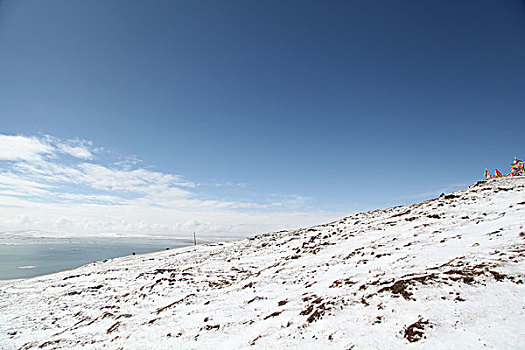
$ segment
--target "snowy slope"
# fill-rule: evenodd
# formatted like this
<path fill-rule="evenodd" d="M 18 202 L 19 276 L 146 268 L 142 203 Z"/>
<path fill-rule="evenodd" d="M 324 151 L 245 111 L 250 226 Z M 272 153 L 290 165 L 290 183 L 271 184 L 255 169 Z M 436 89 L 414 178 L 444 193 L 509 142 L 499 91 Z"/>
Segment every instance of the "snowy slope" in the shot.
<path fill-rule="evenodd" d="M 271 233 L 236 242 L 213 244 L 116 259 L 89 265 L 75 270 L 27 280 L 0 284 L 0 348 L 77 348 L 144 349 L 193 348 L 206 349 L 229 348 L 335 348 L 339 349 L 412 348 L 498 348 L 525 348 L 525 178 L 510 178 L 479 183 L 465 190 L 414 205 L 360 213 L 329 224 L 288 232 Z"/>

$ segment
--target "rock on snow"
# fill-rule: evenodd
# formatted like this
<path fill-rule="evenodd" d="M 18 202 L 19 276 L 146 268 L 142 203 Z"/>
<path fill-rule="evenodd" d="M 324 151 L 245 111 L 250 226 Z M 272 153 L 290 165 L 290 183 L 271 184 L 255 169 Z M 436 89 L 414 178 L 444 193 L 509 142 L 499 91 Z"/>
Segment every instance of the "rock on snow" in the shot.
<path fill-rule="evenodd" d="M 121 258 L 91 264 L 75 270 L 21 281 L 5 282 L 0 285 L 0 349 L 108 348 L 112 349 L 225 348 L 335 348 L 339 349 L 430 348 L 434 349 L 525 348 L 525 178 L 505 178 L 490 182 L 481 182 L 466 189 L 418 204 L 364 212 L 328 224 L 300 230 L 271 233 L 235 242 L 219 243 Z"/>

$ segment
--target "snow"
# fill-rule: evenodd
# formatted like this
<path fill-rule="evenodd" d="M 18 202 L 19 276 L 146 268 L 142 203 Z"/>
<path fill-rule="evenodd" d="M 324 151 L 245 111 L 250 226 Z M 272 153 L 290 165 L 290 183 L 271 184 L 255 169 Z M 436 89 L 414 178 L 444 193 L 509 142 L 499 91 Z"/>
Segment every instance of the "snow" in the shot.
<path fill-rule="evenodd" d="M 54 348 L 165 349 L 266 348 L 317 348 L 366 349 L 389 348 L 477 349 L 482 348 L 513 349 L 525 347 L 525 178 L 514 177 L 481 182 L 466 189 L 422 203 L 360 213 L 329 224 L 291 231 L 274 232 L 235 242 L 216 243 L 114 259 L 87 265 L 75 270 L 30 279 L 0 283 L 0 349 Z"/>

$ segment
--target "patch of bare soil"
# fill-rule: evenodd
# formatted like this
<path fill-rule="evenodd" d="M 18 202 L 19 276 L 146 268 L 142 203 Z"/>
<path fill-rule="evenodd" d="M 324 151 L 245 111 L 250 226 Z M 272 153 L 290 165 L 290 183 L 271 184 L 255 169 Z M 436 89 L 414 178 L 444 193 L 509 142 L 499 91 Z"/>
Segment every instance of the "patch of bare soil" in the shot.
<path fill-rule="evenodd" d="M 432 329 L 432 326 L 428 320 L 424 320 L 421 317 L 418 321 L 412 324 L 405 328 L 404 333 L 404 338 L 405 338 L 410 342 L 416 342 L 424 338 L 424 330 L 426 326 L 428 326 Z"/>

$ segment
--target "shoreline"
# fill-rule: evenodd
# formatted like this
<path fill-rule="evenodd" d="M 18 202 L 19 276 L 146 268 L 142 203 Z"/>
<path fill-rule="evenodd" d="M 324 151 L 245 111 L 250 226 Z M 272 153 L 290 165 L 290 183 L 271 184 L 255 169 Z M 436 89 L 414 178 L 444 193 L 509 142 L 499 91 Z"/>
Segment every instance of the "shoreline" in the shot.
<path fill-rule="evenodd" d="M 0 246 L 0 250 L 6 251 L 3 262 L 0 258 L 1 269 L 0 273 L 0 283 L 7 283 L 41 277 L 73 270 L 90 265 L 136 255 L 152 254 L 168 250 L 172 250 L 193 245 L 185 242 L 170 240 L 161 241 L 140 239 L 133 241 L 114 239 L 98 239 L 88 241 L 78 240 L 72 243 L 65 241 L 44 242 L 40 241 L 17 245 L 6 245 Z M 32 268 L 23 268 L 31 265 Z"/>

